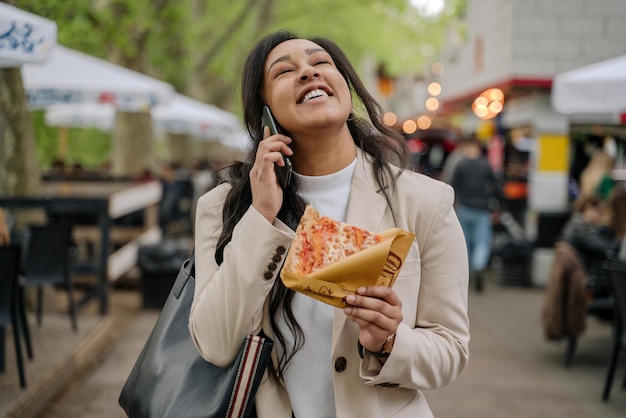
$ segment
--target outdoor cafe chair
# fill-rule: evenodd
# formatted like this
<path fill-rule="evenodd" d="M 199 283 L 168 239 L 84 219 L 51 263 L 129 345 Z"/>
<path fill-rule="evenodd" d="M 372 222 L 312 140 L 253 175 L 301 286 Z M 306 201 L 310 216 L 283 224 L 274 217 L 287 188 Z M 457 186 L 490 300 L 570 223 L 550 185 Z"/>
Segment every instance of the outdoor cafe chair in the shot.
<path fill-rule="evenodd" d="M 580 255 L 572 245 L 560 239 L 555 245 L 555 252 L 542 313 L 542 319 L 544 330 L 548 339 L 557 341 L 565 339 L 564 365 L 568 368 L 572 365 L 578 341 L 585 329 L 586 316 L 593 316 L 610 324 L 613 322 L 614 310 L 614 300 L 613 295 L 595 297 L 589 300 L 586 289 L 587 276 L 582 265 Z"/>
<path fill-rule="evenodd" d="M 70 254 L 72 227 L 68 225 L 39 225 L 29 227 L 27 232 L 24 262 L 22 275 L 20 280 L 22 295 L 26 287 L 33 286 L 37 287 L 37 304 L 36 309 L 37 323 L 40 327 L 42 322 L 43 300 L 43 287 L 47 285 L 60 286 L 64 287 L 67 293 L 72 330 L 77 331 L 76 306 L 74 300 L 73 282 L 71 275 L 71 258 Z"/>
<path fill-rule="evenodd" d="M 13 229 L 11 232 L 11 246 L 19 247 L 20 257 L 20 261 L 18 275 L 18 285 L 16 290 L 17 294 L 18 311 L 19 317 L 23 326 L 22 331 L 23 331 L 27 354 L 29 359 L 33 359 L 33 352 L 29 328 L 26 316 L 26 307 L 23 294 L 19 285 L 19 276 L 23 270 L 25 259 L 25 252 L 24 233 Z"/>
<path fill-rule="evenodd" d="M 613 287 L 614 298 L 615 318 L 613 322 L 613 342 L 602 397 L 602 401 L 608 401 L 614 376 L 618 363 L 619 354 L 622 349 L 626 348 L 626 261 L 607 260 L 603 265 L 609 276 Z M 626 389 L 626 372 L 622 385 L 622 389 Z"/>
<path fill-rule="evenodd" d="M 21 332 L 25 331 L 26 342 L 29 353 L 29 357 L 32 358 L 32 350 L 25 320 L 25 315 L 23 316 L 23 305 L 21 305 L 18 295 L 18 281 L 20 265 L 20 247 L 16 246 L 0 246 L 0 371 L 6 371 L 5 331 L 8 324 L 12 327 L 13 335 L 20 386 L 26 388 L 26 381 L 21 344 Z"/>
<path fill-rule="evenodd" d="M 594 316 L 605 323 L 611 324 L 615 321 L 611 319 L 607 319 L 607 317 L 611 317 L 615 307 L 614 295 L 606 296 L 592 299 L 588 302 L 586 310 L 586 315 Z M 572 365 L 575 353 L 577 348 L 579 335 L 567 335 L 566 347 L 564 357 L 564 363 L 566 367 L 570 367 Z"/>

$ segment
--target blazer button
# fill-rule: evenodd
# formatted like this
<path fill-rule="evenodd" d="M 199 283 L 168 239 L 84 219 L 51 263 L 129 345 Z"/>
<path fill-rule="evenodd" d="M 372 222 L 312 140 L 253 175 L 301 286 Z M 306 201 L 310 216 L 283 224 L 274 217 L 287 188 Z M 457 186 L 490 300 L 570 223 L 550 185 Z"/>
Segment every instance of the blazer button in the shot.
<path fill-rule="evenodd" d="M 279 255 L 274 255 L 272 259 L 273 262 L 275 263 L 279 263 L 282 259 L 283 258 Z"/>
<path fill-rule="evenodd" d="M 276 253 L 281 255 L 285 253 L 286 252 L 286 248 L 285 247 L 281 245 L 282 246 L 277 247 L 276 252 Z"/>
<path fill-rule="evenodd" d="M 347 361 L 345 357 L 337 357 L 335 361 L 334 367 L 337 372 L 342 372 L 346 370 L 347 365 Z"/>
<path fill-rule="evenodd" d="M 276 270 L 277 266 L 278 265 L 274 263 L 270 263 L 268 266 L 268 270 L 272 272 Z"/>
<path fill-rule="evenodd" d="M 268 271 L 267 270 L 264 274 L 264 278 L 267 280 L 268 280 L 272 279 L 273 275 L 272 272 Z"/>

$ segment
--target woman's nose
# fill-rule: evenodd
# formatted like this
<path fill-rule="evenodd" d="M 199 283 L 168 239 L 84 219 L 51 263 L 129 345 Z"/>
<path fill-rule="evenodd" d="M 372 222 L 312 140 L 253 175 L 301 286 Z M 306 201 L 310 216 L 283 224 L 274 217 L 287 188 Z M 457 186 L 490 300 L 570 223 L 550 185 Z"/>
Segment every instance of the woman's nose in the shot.
<path fill-rule="evenodd" d="M 308 67 L 303 70 L 301 75 L 300 78 L 301 81 L 306 81 L 310 79 L 316 79 L 320 77 L 320 74 L 312 67 Z"/>

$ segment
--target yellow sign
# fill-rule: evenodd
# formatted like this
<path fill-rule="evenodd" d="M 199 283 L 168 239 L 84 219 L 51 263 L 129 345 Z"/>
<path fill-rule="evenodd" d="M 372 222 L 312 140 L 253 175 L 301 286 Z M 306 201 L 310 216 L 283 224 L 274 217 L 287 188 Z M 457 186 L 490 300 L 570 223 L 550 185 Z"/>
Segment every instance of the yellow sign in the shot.
<path fill-rule="evenodd" d="M 567 136 L 563 135 L 539 135 L 537 142 L 538 159 L 537 162 L 537 170 L 542 171 L 548 171 L 567 172 L 569 169 L 569 140 Z"/>

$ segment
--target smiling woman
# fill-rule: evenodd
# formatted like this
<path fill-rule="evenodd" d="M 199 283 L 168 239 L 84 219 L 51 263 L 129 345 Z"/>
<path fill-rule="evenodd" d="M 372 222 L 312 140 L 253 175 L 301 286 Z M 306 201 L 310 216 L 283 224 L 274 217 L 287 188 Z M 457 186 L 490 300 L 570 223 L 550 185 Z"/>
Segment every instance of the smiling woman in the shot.
<path fill-rule="evenodd" d="M 189 327 L 200 355 L 216 365 L 231 365 L 245 335 L 262 332 L 276 342 L 272 371 L 263 379 L 255 401 L 257 416 L 287 418 L 388 416 L 421 418 L 433 416 L 421 391 L 447 385 L 458 377 L 468 362 L 469 326 L 467 312 L 468 268 L 465 240 L 453 207 L 454 196 L 450 186 L 409 170 L 405 140 L 383 123 L 381 106 L 373 99 L 339 45 L 325 38 L 303 39 L 292 33 L 282 31 L 267 35 L 252 49 L 244 65 L 241 83 L 245 123 L 253 143 L 246 160 L 227 168 L 223 177 L 228 180 L 199 198 L 195 227 L 196 285 Z M 286 287 L 279 275 L 307 203 L 323 216 L 376 234 L 394 227 L 416 234 L 393 287 L 365 286 L 345 298 L 346 309 L 341 309 Z M 282 189 L 273 166 L 282 161 L 282 154 L 290 158 L 293 166 L 292 181 Z M 269 106 L 279 126 L 275 134 L 261 124 L 264 107 Z"/>

